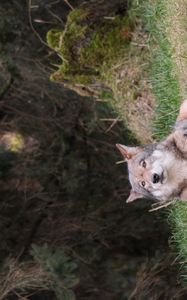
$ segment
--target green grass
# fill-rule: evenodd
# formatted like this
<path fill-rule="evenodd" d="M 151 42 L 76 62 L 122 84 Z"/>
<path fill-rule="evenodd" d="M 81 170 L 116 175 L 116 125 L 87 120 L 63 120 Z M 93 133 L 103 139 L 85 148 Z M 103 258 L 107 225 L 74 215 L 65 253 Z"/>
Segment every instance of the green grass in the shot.
<path fill-rule="evenodd" d="M 175 43 L 171 41 L 172 37 L 171 28 L 170 30 L 171 21 L 170 17 L 175 14 L 175 11 L 171 11 L 169 5 L 169 0 L 149 1 L 149 0 L 142 1 L 141 14 L 142 17 L 145 21 L 145 27 L 149 34 L 149 44 L 151 61 L 149 67 L 149 74 L 152 85 L 152 89 L 157 101 L 157 106 L 154 124 L 154 132 L 157 140 L 164 138 L 172 130 L 172 126 L 174 125 L 181 101 L 182 101 L 181 82 L 180 82 L 173 53 L 175 52 L 174 45 Z M 169 221 L 171 225 L 172 233 L 171 244 L 174 245 L 177 250 L 179 259 L 182 265 L 181 273 L 185 283 L 187 280 L 187 203 L 179 201 L 169 210 Z M 182 38 L 180 42 L 180 34 L 178 37 L 178 43 L 183 43 Z"/>
<path fill-rule="evenodd" d="M 149 73 L 149 77 L 152 85 L 152 89 L 157 101 L 156 117 L 154 123 L 154 132 L 155 136 L 158 140 L 163 138 L 171 131 L 172 127 L 175 122 L 181 99 L 179 82 L 176 74 L 173 60 L 172 55 L 172 48 L 168 39 L 167 34 L 168 21 L 167 18 L 167 4 L 168 0 L 160 0 L 156 2 L 150 1 L 142 1 L 142 13 L 144 10 L 145 28 L 149 34 L 150 60 L 151 60 Z"/>
<path fill-rule="evenodd" d="M 184 202 L 177 202 L 170 211 L 169 216 L 169 221 L 171 225 L 172 229 L 172 232 L 171 245 L 174 246 L 178 253 L 178 259 L 182 265 L 181 272 L 182 277 L 185 283 L 187 283 L 187 204 Z"/>

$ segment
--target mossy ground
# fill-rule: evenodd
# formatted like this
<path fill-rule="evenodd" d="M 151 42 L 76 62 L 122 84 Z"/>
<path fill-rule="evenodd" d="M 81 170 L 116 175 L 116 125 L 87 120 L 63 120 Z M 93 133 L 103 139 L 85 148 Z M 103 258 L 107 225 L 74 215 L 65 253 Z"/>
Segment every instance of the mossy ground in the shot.
<path fill-rule="evenodd" d="M 74 65 L 72 62 L 71 51 L 72 43 L 75 44 L 73 33 L 68 42 L 63 36 L 64 44 L 59 46 L 60 41 L 62 41 L 62 35 L 59 35 L 59 40 L 57 40 L 57 48 L 60 52 L 64 63 L 53 77 L 60 76 L 60 80 L 69 80 L 75 83 L 87 84 L 102 81 L 112 89 L 112 95 L 103 95 L 111 103 L 121 119 L 125 121 L 128 126 L 140 141 L 145 142 L 153 141 L 153 137 L 158 140 L 162 139 L 171 131 L 176 119 L 181 100 L 187 95 L 186 83 L 187 73 L 186 75 L 187 63 L 186 55 L 187 43 L 187 33 L 185 29 L 186 9 L 186 4 L 184 0 L 180 0 L 179 2 L 166 0 L 154 2 L 149 0 L 142 0 L 134 3 L 129 15 L 129 19 L 133 16 L 136 20 L 136 26 L 130 22 L 124 21 L 126 19 L 116 19 L 110 23 L 115 28 L 107 33 L 104 39 L 105 26 L 102 27 L 99 32 L 96 30 L 91 40 L 81 52 L 79 59 Z M 172 209 L 170 215 L 173 231 L 173 238 L 176 242 L 180 257 L 184 262 L 184 270 L 186 271 L 187 254 L 186 250 L 187 246 L 186 231 L 187 233 L 186 210 L 186 204 L 178 202 Z M 75 32 L 75 25 L 80 27 L 80 16 L 74 18 L 72 23 L 73 12 L 67 25 L 65 35 L 68 33 L 68 27 L 72 28 L 70 32 Z M 85 37 L 87 30 L 82 24 L 77 37 Z M 78 69 L 85 70 L 80 75 Z M 53 41 L 50 46 L 54 47 Z M 86 13 L 82 19 L 86 18 Z"/>
<path fill-rule="evenodd" d="M 96 19 L 95 24 L 90 25 L 90 21 L 93 17 L 90 10 L 87 8 L 82 9 L 76 9 L 69 14 L 66 26 L 64 31 L 52 30 L 47 33 L 47 41 L 51 48 L 55 49 L 58 53 L 62 60 L 62 65 L 59 66 L 59 70 L 53 74 L 51 78 L 58 81 L 70 81 L 71 83 L 88 85 L 96 83 L 104 80 L 105 70 L 112 66 L 115 60 L 122 56 L 122 53 L 128 44 L 133 24 L 126 18 L 115 15 L 108 19 L 102 18 Z"/>
<path fill-rule="evenodd" d="M 154 114 L 155 101 L 148 82 L 144 64 L 148 59 L 149 54 L 147 42 L 147 36 L 142 27 L 142 21 L 134 18 L 131 10 L 125 15 L 116 16 L 111 13 L 110 18 L 101 18 L 100 25 L 91 25 L 88 21 L 90 12 L 82 9 L 78 9 L 70 13 L 70 14 L 64 31 L 52 30 L 48 32 L 47 37 L 48 44 L 57 51 L 62 60 L 62 64 L 59 67 L 58 71 L 51 75 L 51 79 L 72 87 L 77 91 L 77 86 L 82 85 L 92 88 L 101 84 L 100 92 L 96 96 L 107 101 L 106 93 L 110 93 L 110 102 L 115 110 L 126 125 L 143 144 L 153 140 L 152 133 L 152 125 Z M 106 86 L 110 88 L 111 92 L 103 89 Z"/>
<path fill-rule="evenodd" d="M 111 88 L 113 92 L 113 100 L 111 101 L 113 106 L 118 113 L 120 118 L 124 121 L 127 126 L 141 143 L 149 143 L 153 141 L 153 124 L 155 104 L 155 98 L 152 92 L 150 83 L 147 77 L 146 62 L 149 61 L 149 51 L 147 41 L 148 35 L 144 32 L 142 23 L 139 19 L 132 34 L 132 38 L 127 52 L 123 53 L 123 58 L 121 58 L 116 62 L 114 62 L 113 66 L 105 72 L 105 81 Z"/>

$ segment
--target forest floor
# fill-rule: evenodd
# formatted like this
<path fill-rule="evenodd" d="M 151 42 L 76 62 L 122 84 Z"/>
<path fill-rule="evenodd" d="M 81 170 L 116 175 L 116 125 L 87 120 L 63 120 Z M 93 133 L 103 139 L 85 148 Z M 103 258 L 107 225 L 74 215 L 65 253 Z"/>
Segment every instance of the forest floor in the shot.
<path fill-rule="evenodd" d="M 170 230 L 163 210 L 150 213 L 150 201 L 141 200 L 133 205 L 126 205 L 125 200 L 129 193 L 128 175 L 123 165 L 115 165 L 119 158 L 114 144 L 121 141 L 133 144 L 137 143 L 109 101 L 106 94 L 100 98 L 82 97 L 59 84 L 50 81 L 49 77 L 61 60 L 56 61 L 56 54 L 40 41 L 29 24 L 28 7 L 13 0 L 1 5 L 0 17 L 3 21 L 0 25 L 2 36 L 0 44 L 2 50 L 1 59 L 2 80 L 4 88 L 0 92 L 0 116 L 1 128 L 0 135 L 2 148 L 0 162 L 0 182 L 1 192 L 0 215 L 1 240 L 0 251 L 0 300 L 9 299 L 27 299 L 32 300 L 51 299 L 73 299 L 74 295 L 78 300 L 119 300 L 133 299 L 138 300 L 150 299 L 181 300 L 187 298 L 187 290 L 180 284 L 178 271 L 180 267 L 168 244 Z M 67 4 L 57 1 L 35 1 L 31 13 L 34 28 L 44 41 L 47 32 L 53 25 L 64 29 L 67 14 L 70 10 Z M 150 96 L 150 84 L 140 80 L 141 72 L 133 66 L 139 66 L 138 58 L 129 56 L 129 61 L 121 74 L 121 78 L 129 77 L 125 90 L 136 93 L 139 98 L 138 108 L 146 96 L 148 112 L 154 108 L 154 97 Z M 139 31 L 134 36 L 132 48 L 138 44 L 137 39 L 146 37 L 139 26 Z M 137 115 L 136 138 L 140 138 L 139 127 L 145 125 Z M 137 77 L 139 82 L 133 91 L 128 88 Z M 153 140 L 148 132 L 144 141 Z M 119 78 L 116 92 L 122 83 Z M 128 110 L 135 115 L 134 107 Z M 76 6 L 77 1 L 71 1 L 71 5 Z"/>

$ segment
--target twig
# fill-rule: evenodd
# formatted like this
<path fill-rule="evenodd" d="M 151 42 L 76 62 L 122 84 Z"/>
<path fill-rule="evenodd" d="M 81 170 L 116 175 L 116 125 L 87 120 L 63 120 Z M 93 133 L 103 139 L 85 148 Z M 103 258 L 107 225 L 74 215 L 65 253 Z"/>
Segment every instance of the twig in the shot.
<path fill-rule="evenodd" d="M 122 119 L 117 119 L 119 118 L 115 119 L 117 118 L 100 118 L 100 121 L 109 122 L 115 122 L 117 120 L 118 121 L 122 121 Z"/>
<path fill-rule="evenodd" d="M 115 126 L 119 119 L 117 117 L 112 123 L 105 131 L 107 133 Z"/>
<path fill-rule="evenodd" d="M 63 21 L 59 16 L 54 13 L 49 9 L 46 10 L 56 19 L 63 25 L 64 25 L 64 22 Z"/>
<path fill-rule="evenodd" d="M 29 23 L 32 30 L 37 37 L 43 45 L 47 46 L 48 48 L 52 50 L 56 53 L 58 54 L 58 52 L 53 49 L 44 41 L 40 35 L 35 29 L 33 25 L 31 14 L 32 2 L 32 0 L 28 0 L 28 13 Z"/>
<path fill-rule="evenodd" d="M 48 44 L 46 43 L 45 42 L 41 37 L 37 31 L 35 29 L 32 22 L 31 11 L 32 4 L 32 0 L 28 0 L 28 11 L 29 23 L 32 30 L 41 42 L 41 43 L 50 48 Z"/>
<path fill-rule="evenodd" d="M 65 3 L 69 6 L 71 10 L 74 10 L 74 7 L 70 4 L 68 0 L 64 0 Z"/>

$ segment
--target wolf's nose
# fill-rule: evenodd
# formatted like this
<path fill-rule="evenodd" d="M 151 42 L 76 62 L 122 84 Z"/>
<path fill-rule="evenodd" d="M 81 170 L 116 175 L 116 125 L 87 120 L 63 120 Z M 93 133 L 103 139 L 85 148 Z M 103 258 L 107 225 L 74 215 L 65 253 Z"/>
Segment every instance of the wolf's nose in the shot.
<path fill-rule="evenodd" d="M 152 178 L 152 182 L 155 184 L 159 182 L 160 180 L 160 176 L 158 174 L 154 173 Z"/>

